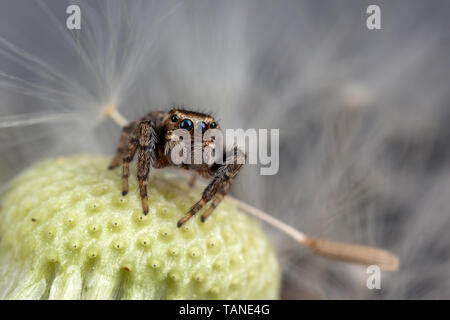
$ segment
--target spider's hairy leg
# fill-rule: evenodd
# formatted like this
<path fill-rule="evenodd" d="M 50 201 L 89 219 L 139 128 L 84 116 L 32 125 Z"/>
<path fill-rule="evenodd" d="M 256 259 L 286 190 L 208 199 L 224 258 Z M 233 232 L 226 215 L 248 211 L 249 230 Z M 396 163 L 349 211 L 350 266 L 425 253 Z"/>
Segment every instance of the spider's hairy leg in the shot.
<path fill-rule="evenodd" d="M 154 125 L 151 120 L 143 120 L 139 125 L 139 143 L 138 166 L 138 177 L 141 201 L 144 214 L 147 214 L 149 210 L 148 206 L 147 195 L 147 180 L 151 164 L 155 159 L 155 150 L 157 143 L 157 136 L 155 132 Z"/>
<path fill-rule="evenodd" d="M 126 149 L 128 139 L 131 132 L 134 128 L 136 124 L 136 121 L 135 121 L 124 127 L 123 127 L 120 140 L 119 145 L 117 149 L 115 157 L 114 157 L 109 166 L 108 169 L 113 169 L 117 167 L 122 159 L 125 151 Z"/>
<path fill-rule="evenodd" d="M 201 221 L 204 222 L 208 217 L 220 203 L 225 196 L 225 194 L 226 193 L 222 192 L 218 194 L 217 195 L 208 208 L 201 216 Z M 231 184 L 230 185 L 231 187 Z"/>
<path fill-rule="evenodd" d="M 177 226 L 180 227 L 199 211 L 211 200 L 217 195 L 217 197 L 213 202 L 211 206 L 202 216 L 202 222 L 208 217 L 230 189 L 234 179 L 241 169 L 244 163 L 241 159 L 245 159 L 245 153 L 244 153 L 236 147 L 234 147 L 234 152 L 233 161 L 230 163 L 227 161 L 218 168 L 214 178 L 202 193 L 202 198 L 195 204 L 191 208 L 185 216 L 184 216 L 178 221 Z"/>
<path fill-rule="evenodd" d="M 242 164 L 239 168 L 235 167 L 230 167 L 232 166 L 225 167 L 225 173 L 228 169 L 229 175 L 229 179 L 222 183 L 222 187 L 220 191 L 218 192 L 217 192 L 216 196 L 209 207 L 208 208 L 201 216 L 201 221 L 204 222 L 220 203 L 222 201 L 225 196 L 230 190 L 235 177 L 241 168 Z M 227 173 L 224 174 L 227 175 Z"/>
<path fill-rule="evenodd" d="M 130 136 L 126 151 L 123 157 L 122 176 L 122 195 L 126 195 L 128 192 L 128 185 L 129 169 L 129 165 L 131 161 L 132 161 L 137 150 L 138 144 L 139 125 L 140 121 L 134 128 L 131 133 Z"/>

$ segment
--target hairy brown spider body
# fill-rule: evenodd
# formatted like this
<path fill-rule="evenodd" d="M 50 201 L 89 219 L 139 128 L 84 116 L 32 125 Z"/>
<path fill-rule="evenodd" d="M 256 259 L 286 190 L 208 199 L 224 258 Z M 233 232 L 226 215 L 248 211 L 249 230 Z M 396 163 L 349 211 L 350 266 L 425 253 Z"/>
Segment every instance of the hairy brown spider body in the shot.
<path fill-rule="evenodd" d="M 147 179 L 150 167 L 159 168 L 174 166 L 194 170 L 205 178 L 213 178 L 203 192 L 200 200 L 192 206 L 185 216 L 180 219 L 177 225 L 181 226 L 205 206 L 208 202 L 212 201 L 210 206 L 201 216 L 202 223 L 211 214 L 231 188 L 234 179 L 243 165 L 242 161 L 238 161 L 238 157 L 245 157 L 245 154 L 236 147 L 233 148 L 233 161 L 223 161 L 223 163 L 195 163 L 191 160 L 186 163 L 176 164 L 172 161 L 171 153 L 180 141 L 174 131 L 183 129 L 189 132 L 192 142 L 191 146 L 195 146 L 194 139 L 194 131 L 202 134 L 209 129 L 217 129 L 218 125 L 212 117 L 206 114 L 178 109 L 173 109 L 168 112 L 158 111 L 152 112 L 144 117 L 133 122 L 123 128 L 117 152 L 108 169 L 113 169 L 120 165 L 121 160 L 123 161 L 122 186 L 122 194 L 126 195 L 128 190 L 129 165 L 138 151 L 138 168 L 137 173 L 142 204 L 144 214 L 148 214 L 147 189 Z M 215 141 L 213 136 L 210 140 L 201 141 L 202 152 L 206 146 L 215 149 Z M 194 185 L 195 175 L 189 184 Z"/>

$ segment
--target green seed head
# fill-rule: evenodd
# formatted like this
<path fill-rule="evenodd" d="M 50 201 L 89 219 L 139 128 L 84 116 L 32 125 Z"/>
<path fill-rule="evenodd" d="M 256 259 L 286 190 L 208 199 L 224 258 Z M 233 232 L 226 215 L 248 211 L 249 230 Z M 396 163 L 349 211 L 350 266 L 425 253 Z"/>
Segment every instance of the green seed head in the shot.
<path fill-rule="evenodd" d="M 0 225 L 0 299 L 175 299 L 277 299 L 279 294 L 280 272 L 274 251 L 259 225 L 225 200 L 203 224 L 199 218 L 202 211 L 180 228 L 175 225 L 192 204 L 199 200 L 202 190 L 189 187 L 180 177 L 169 170 L 154 170 L 149 178 L 149 214 L 143 216 L 135 175 L 135 167 L 131 168 L 128 196 L 121 196 L 121 169 L 107 170 L 109 157 L 86 155 L 46 160 L 18 176 L 1 200 Z"/>

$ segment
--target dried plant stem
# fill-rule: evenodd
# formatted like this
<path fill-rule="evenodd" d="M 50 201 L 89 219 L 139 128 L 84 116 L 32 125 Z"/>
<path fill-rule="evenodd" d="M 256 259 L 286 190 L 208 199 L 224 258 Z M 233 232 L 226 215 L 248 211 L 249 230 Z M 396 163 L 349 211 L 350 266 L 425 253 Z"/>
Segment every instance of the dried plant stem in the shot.
<path fill-rule="evenodd" d="M 385 250 L 364 246 L 334 241 L 326 239 L 309 237 L 303 233 L 282 222 L 270 215 L 231 196 L 226 196 L 227 200 L 246 212 L 272 225 L 285 233 L 298 242 L 310 249 L 312 253 L 329 258 L 366 265 L 378 265 L 382 270 L 389 271 L 396 271 L 399 267 L 399 260 L 396 256 Z"/>
<path fill-rule="evenodd" d="M 366 265 L 378 265 L 382 270 L 389 271 L 396 271 L 399 267 L 399 258 L 388 251 L 376 248 L 334 241 L 326 239 L 310 237 L 283 222 L 264 212 L 248 204 L 230 196 L 225 196 L 228 201 L 244 211 L 266 222 L 290 236 L 294 240 L 308 248 L 313 254 L 333 259 Z M 118 125 L 123 126 L 127 125 L 128 121 L 119 113 L 113 104 L 109 104 L 104 110 L 104 114 L 114 120 Z"/>
<path fill-rule="evenodd" d="M 228 201 L 244 211 L 268 223 L 282 231 L 298 242 L 303 244 L 307 241 L 308 237 L 304 234 L 296 229 L 288 225 L 268 214 L 248 204 L 233 197 L 228 195 L 226 198 Z"/>
<path fill-rule="evenodd" d="M 127 125 L 128 125 L 128 121 L 119 113 L 116 107 L 115 103 L 109 103 L 103 110 L 102 112 L 104 116 L 108 116 L 109 117 L 120 126 L 123 127 Z"/>

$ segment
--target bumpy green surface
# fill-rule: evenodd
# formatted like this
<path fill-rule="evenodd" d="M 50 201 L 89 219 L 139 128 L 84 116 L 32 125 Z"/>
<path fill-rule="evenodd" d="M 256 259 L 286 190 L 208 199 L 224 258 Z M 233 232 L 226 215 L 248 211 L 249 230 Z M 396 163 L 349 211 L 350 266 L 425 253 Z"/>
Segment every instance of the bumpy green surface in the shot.
<path fill-rule="evenodd" d="M 120 169 L 110 171 L 106 169 L 110 158 L 101 156 L 81 155 L 45 161 L 26 171 L 17 178 L 1 201 L 0 224 L 0 299 L 108 299 L 112 298 L 133 299 L 278 299 L 280 277 L 278 264 L 273 250 L 258 224 L 234 207 L 224 201 L 205 223 L 201 223 L 198 214 L 179 230 L 175 224 L 199 198 L 202 190 L 189 188 L 180 177 L 166 170 L 154 170 L 149 179 L 149 215 L 143 215 L 133 166 L 130 178 L 130 193 L 122 198 Z"/>

